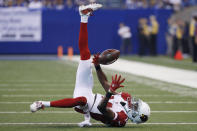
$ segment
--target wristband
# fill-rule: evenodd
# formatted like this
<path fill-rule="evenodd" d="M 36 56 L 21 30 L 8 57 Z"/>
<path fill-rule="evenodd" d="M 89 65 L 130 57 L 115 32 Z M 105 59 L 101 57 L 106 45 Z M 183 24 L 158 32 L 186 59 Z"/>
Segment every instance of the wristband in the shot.
<path fill-rule="evenodd" d="M 90 17 L 86 15 L 82 15 L 81 18 L 81 23 L 88 23 L 88 17 Z"/>
<path fill-rule="evenodd" d="M 106 94 L 106 98 L 110 98 L 112 95 L 112 93 L 108 92 Z"/>
<path fill-rule="evenodd" d="M 99 69 L 100 71 L 101 69 L 100 65 L 96 65 L 98 66 L 95 66 L 95 68 L 98 72 Z"/>

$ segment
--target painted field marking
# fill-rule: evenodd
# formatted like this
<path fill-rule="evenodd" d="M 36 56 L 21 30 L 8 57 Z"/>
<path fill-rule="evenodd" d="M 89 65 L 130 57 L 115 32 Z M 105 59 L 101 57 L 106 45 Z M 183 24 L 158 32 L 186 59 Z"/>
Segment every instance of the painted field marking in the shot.
<path fill-rule="evenodd" d="M 21 94 L 17 95 L 13 95 L 3 94 L 5 95 L 1 95 L 1 97 L 72 97 L 73 95 L 64 94 L 60 94 L 52 95 L 54 94 L 48 95 L 40 95 L 42 94 L 38 95 L 31 95 L 33 94 L 27 95 Z M 143 97 L 179 97 L 179 95 L 161 95 L 149 94 L 145 95 L 141 94 L 137 94 L 132 96 Z"/>
<path fill-rule="evenodd" d="M 38 89 L 36 88 L 7 88 L 7 87 L 3 89 L 2 87 L 0 90 L 1 91 L 6 91 L 10 92 L 14 91 L 12 92 L 19 91 L 61 91 L 74 90 L 74 85 L 73 88 L 67 88 L 65 85 L 65 88 L 42 88 L 42 87 Z M 136 91 L 142 90 L 143 91 L 147 91 L 147 89 L 141 89 L 137 88 L 139 89 L 123 89 L 123 92 L 128 91 L 135 91 L 138 90 Z M 148 89 L 148 91 L 152 90 L 153 91 L 156 89 Z M 97 85 L 100 86 L 102 85 Z M 95 86 L 97 86 L 96 84 Z"/>
<path fill-rule="evenodd" d="M 41 83 L 55 82 L 59 83 L 62 82 L 70 82 L 70 80 L 68 79 L 62 80 L 64 81 L 58 80 L 44 80 L 42 79 L 38 80 L 34 80 L 30 79 L 32 80 L 0 80 L 0 82 L 11 82 L 15 83 L 13 82 L 17 83 L 30 82 L 43 82 Z"/>
<path fill-rule="evenodd" d="M 63 95 L 55 95 L 51 94 L 53 95 L 0 95 L 3 97 L 73 97 L 73 95 L 65 95 L 67 94 Z"/>
<path fill-rule="evenodd" d="M 79 123 L 54 123 L 51 122 L 47 123 L 0 123 L 0 125 L 76 125 Z M 141 125 L 197 125 L 197 123 L 191 123 L 187 122 L 189 123 L 184 122 L 182 123 L 144 123 Z M 91 123 L 94 125 L 103 125 L 105 124 L 99 123 Z M 133 123 L 127 123 L 127 125 L 136 125 Z"/>
<path fill-rule="evenodd" d="M 42 89 L 34 89 L 36 88 L 32 89 L 28 89 L 30 88 L 25 89 L 21 89 L 19 88 L 17 89 L 0 89 L 0 91 L 7 91 L 11 92 L 14 91 L 12 92 L 19 91 L 69 91 L 67 90 L 73 91 L 74 89 L 75 88 L 71 88 L 59 89 L 46 89 L 48 88 Z"/>
<path fill-rule="evenodd" d="M 77 112 L 73 111 L 44 111 L 40 112 L 36 112 L 37 115 L 37 113 L 40 114 L 73 114 L 73 113 L 77 114 Z M 0 114 L 32 114 L 32 112 L 30 111 L 23 111 L 21 112 L 12 111 L 8 112 L 0 112 Z"/>
<path fill-rule="evenodd" d="M 187 101 L 186 102 L 182 101 L 178 102 L 179 101 L 163 101 L 165 102 L 159 101 L 151 101 L 146 103 L 153 104 L 197 104 L 197 102 Z M 0 102 L 0 104 L 30 104 L 33 102 Z"/>
<path fill-rule="evenodd" d="M 9 87 L 7 86 L 15 87 L 19 87 L 17 86 L 22 87 L 36 86 L 51 86 L 49 87 L 54 86 L 54 87 L 57 86 L 75 86 L 75 84 L 73 83 L 58 83 L 60 84 L 56 83 L 54 83 L 48 84 L 50 83 L 45 84 L 41 83 L 31 84 L 19 84 L 13 83 L 15 84 L 0 84 L 0 87 Z"/>
<path fill-rule="evenodd" d="M 71 114 L 76 113 L 77 115 L 77 112 L 73 111 L 40 111 L 42 112 L 37 112 L 35 113 L 44 114 Z M 197 113 L 197 111 L 151 111 L 151 113 Z M 5 112 L 7 111 L 1 111 L 0 114 L 32 114 L 32 112 L 28 111 L 16 112 L 18 111 L 11 111 Z"/>
<path fill-rule="evenodd" d="M 197 111 L 151 111 L 151 113 L 197 113 Z"/>
<path fill-rule="evenodd" d="M 34 102 L 32 102 L 0 102 L 0 104 L 30 104 Z"/>
<path fill-rule="evenodd" d="M 186 102 L 182 101 L 162 101 L 164 102 L 160 101 L 151 101 L 146 103 L 153 104 L 197 104 L 197 102 L 187 101 Z"/>

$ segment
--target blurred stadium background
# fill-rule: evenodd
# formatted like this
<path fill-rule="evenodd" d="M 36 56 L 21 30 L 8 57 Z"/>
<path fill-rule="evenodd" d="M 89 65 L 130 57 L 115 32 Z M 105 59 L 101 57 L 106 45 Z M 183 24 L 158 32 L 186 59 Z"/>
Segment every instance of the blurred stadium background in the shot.
<path fill-rule="evenodd" d="M 0 26 L 1 31 L 0 36 L 0 54 L 57 54 L 57 47 L 61 45 L 64 49 L 64 53 L 67 54 L 68 47 L 72 47 L 75 55 L 79 53 L 77 46 L 79 25 L 79 20 L 80 18 L 77 12 L 78 5 L 94 2 L 98 2 L 104 5 L 103 9 L 95 13 L 96 17 L 94 17 L 90 20 L 89 29 L 89 42 L 92 53 L 100 52 L 105 49 L 112 48 L 120 49 L 122 43 L 121 38 L 118 34 L 119 24 L 122 23 L 129 27 L 132 35 L 131 40 L 131 48 L 127 54 L 152 55 L 167 55 L 174 57 L 178 49 L 181 50 L 184 58 L 191 57 L 196 54 L 195 47 L 192 40 L 196 32 L 196 23 L 193 18 L 197 15 L 195 11 L 197 2 L 194 0 L 41 0 L 43 1 L 35 0 L 36 1 L 28 0 L 0 0 L 1 13 Z M 155 36 L 155 44 L 152 40 L 152 35 Z M 155 20 L 151 21 L 150 16 L 154 16 Z M 154 26 L 156 22 L 158 26 Z M 192 61 L 196 61 L 195 57 Z"/>
<path fill-rule="evenodd" d="M 103 4 L 103 8 L 95 12 L 89 21 L 88 27 L 89 39 L 89 46 L 92 53 L 101 52 L 106 49 L 111 48 L 119 49 L 121 52 L 121 60 L 128 62 L 132 65 L 139 64 L 139 69 L 132 66 L 126 67 L 128 71 L 122 71 L 112 67 L 105 69 L 109 78 L 112 74 L 111 70 L 123 74 L 126 78 L 126 88 L 122 91 L 127 91 L 135 96 L 138 96 L 150 104 L 152 112 L 150 121 L 146 124 L 142 125 L 129 125 L 121 130 L 173 130 L 187 131 L 192 130 L 197 130 L 197 89 L 196 91 L 197 74 L 197 0 L 0 0 L 0 105 L 0 130 L 56 130 L 65 130 L 69 129 L 78 130 L 76 124 L 83 119 L 81 115 L 75 113 L 70 109 L 46 109 L 46 113 L 30 114 L 29 109 L 29 104 L 36 100 L 54 100 L 66 97 L 72 97 L 75 80 L 75 74 L 77 67 L 76 58 L 74 55 L 79 55 L 78 44 L 78 38 L 80 17 L 78 13 L 78 6 L 84 4 L 95 2 Z M 100 125 L 95 125 L 91 128 L 86 128 L 83 130 L 120 130 Z M 104 93 L 95 76 L 95 87 L 94 92 Z M 178 74 L 169 73 L 164 75 L 160 71 L 167 72 L 167 68 L 173 71 L 178 70 Z M 150 73 L 154 71 L 153 75 L 158 74 L 158 76 L 147 76 L 145 71 L 150 69 Z M 176 82 L 177 75 L 183 82 Z M 153 69 L 159 69 L 161 65 L 162 69 L 157 72 Z M 129 70 L 134 70 L 140 73 L 129 72 Z M 164 81 L 163 75 L 169 78 Z M 187 80 L 185 85 L 183 79 Z M 120 30 L 125 27 L 122 32 Z M 152 69 L 149 65 L 153 66 Z"/>

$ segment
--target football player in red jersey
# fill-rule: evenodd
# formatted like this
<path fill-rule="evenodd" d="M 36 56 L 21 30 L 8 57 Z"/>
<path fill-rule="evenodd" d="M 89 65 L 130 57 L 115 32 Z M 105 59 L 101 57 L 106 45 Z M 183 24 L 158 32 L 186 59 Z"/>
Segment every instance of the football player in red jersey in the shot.
<path fill-rule="evenodd" d="M 80 61 L 77 71 L 75 87 L 74 91 L 73 98 L 66 98 L 61 100 L 53 101 L 37 101 L 30 105 L 30 109 L 33 113 L 45 107 L 71 108 L 73 107 L 76 111 L 84 114 L 85 120 L 79 124 L 80 127 L 91 126 L 90 117 L 103 123 L 109 126 L 120 127 L 124 127 L 129 118 L 133 123 L 142 123 L 147 121 L 150 115 L 150 108 L 148 104 L 139 99 L 130 96 L 130 94 L 122 92 L 123 93 L 116 93 L 116 90 L 121 87 L 123 87 L 122 83 L 123 83 L 125 79 L 122 79 L 121 76 L 116 75 L 112 77 L 112 81 L 113 82 L 109 83 L 106 76 L 102 70 L 99 61 L 99 55 L 94 55 L 93 61 L 90 58 L 91 55 L 88 46 L 88 36 L 87 27 L 88 19 L 92 12 L 102 7 L 102 5 L 98 4 L 91 4 L 79 7 L 79 12 L 81 16 L 79 39 Z M 94 64 L 97 74 L 97 76 L 102 86 L 106 92 L 106 95 L 104 96 L 100 94 L 95 94 L 92 92 L 93 86 L 92 63 Z"/>

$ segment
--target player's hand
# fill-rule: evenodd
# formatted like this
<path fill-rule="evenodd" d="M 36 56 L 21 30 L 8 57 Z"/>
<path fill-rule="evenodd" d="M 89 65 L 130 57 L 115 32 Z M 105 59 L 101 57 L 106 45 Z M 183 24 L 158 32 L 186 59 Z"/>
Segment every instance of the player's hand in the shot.
<path fill-rule="evenodd" d="M 98 54 L 94 54 L 94 57 L 92 63 L 94 63 L 95 66 L 99 65 L 99 57 L 100 53 L 96 53 Z"/>
<path fill-rule="evenodd" d="M 125 79 L 124 77 L 121 81 L 121 75 L 117 76 L 117 73 L 114 78 L 112 75 L 112 83 L 111 83 L 109 91 L 114 94 L 116 94 L 116 92 L 115 92 L 118 88 L 123 87 L 125 86 L 121 85 L 124 81 Z"/>

